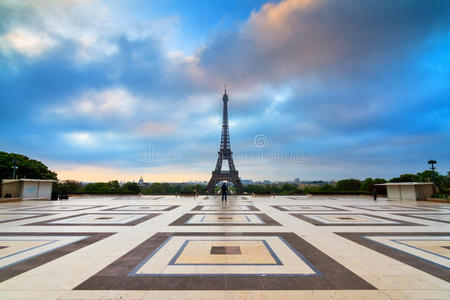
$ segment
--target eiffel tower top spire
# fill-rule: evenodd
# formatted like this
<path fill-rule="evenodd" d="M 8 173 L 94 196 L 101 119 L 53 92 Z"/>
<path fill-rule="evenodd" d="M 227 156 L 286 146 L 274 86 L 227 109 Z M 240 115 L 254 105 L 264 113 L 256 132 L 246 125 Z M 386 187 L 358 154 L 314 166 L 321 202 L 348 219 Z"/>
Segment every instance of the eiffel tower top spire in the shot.
<path fill-rule="evenodd" d="M 227 157 L 231 155 L 231 150 L 229 133 L 228 114 L 228 104 L 227 106 L 228 100 L 228 96 L 226 93 L 226 84 L 225 87 L 225 92 L 223 96 L 223 112 L 222 125 L 221 144 L 220 149 L 225 155 Z"/>
<path fill-rule="evenodd" d="M 228 97 L 226 89 L 226 85 L 225 83 L 224 90 L 223 101 L 228 101 Z"/>

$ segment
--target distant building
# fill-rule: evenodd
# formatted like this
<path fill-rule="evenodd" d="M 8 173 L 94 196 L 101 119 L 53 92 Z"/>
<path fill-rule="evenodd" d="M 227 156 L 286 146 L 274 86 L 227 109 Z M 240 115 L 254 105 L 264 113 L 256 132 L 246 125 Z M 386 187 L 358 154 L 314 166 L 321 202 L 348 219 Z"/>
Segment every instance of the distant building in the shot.
<path fill-rule="evenodd" d="M 300 183 L 300 179 L 299 178 L 295 178 L 294 181 L 294 183 Z"/>
<path fill-rule="evenodd" d="M 143 184 L 144 186 L 144 181 L 142 175 L 139 180 L 138 184 L 142 186 Z"/>
<path fill-rule="evenodd" d="M 247 185 L 251 184 L 254 182 L 252 180 L 248 179 L 241 179 L 242 184 Z"/>

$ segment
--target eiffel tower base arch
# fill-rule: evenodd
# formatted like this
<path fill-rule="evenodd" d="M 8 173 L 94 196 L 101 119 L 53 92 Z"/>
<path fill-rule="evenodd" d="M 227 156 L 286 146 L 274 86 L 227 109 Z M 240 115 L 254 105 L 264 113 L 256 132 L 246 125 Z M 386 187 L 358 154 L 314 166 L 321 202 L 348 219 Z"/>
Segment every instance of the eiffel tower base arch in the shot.
<path fill-rule="evenodd" d="M 237 189 L 237 193 L 240 194 L 243 192 L 243 186 L 240 179 L 238 175 L 238 171 L 225 172 L 217 171 L 212 171 L 212 176 L 208 184 L 207 189 L 208 193 L 211 194 L 213 193 L 214 186 L 218 183 L 222 181 L 227 181 L 233 183 Z"/>

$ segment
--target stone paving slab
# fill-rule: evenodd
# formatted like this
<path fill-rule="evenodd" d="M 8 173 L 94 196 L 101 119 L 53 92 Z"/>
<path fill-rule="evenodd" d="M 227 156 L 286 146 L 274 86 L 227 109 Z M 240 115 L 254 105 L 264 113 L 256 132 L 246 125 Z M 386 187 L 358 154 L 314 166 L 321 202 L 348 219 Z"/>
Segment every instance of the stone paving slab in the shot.
<path fill-rule="evenodd" d="M 436 203 L 388 201 L 382 198 L 375 202 L 368 197 L 344 196 L 229 197 L 228 203 L 222 204 L 219 197 L 127 196 L 79 196 L 63 202 L 45 201 L 4 204 L 0 205 L 0 299 L 277 299 L 400 299 L 417 298 L 448 299 L 450 294 L 450 225 L 448 221 L 448 208 Z"/>

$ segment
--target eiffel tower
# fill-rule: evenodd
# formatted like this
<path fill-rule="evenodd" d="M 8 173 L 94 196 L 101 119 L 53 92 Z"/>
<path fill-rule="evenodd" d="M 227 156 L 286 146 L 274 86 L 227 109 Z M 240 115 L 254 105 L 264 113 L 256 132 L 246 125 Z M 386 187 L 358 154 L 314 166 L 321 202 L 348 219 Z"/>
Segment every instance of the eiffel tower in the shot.
<path fill-rule="evenodd" d="M 221 139 L 220 149 L 218 153 L 218 158 L 217 163 L 215 169 L 212 173 L 212 176 L 208 184 L 207 189 L 209 193 L 212 193 L 214 186 L 218 183 L 222 181 L 227 181 L 233 183 L 237 189 L 237 193 L 242 193 L 243 187 L 239 177 L 238 172 L 235 168 L 232 156 L 229 133 L 228 116 L 228 97 L 225 87 L 225 91 L 223 97 L 223 117 Z M 222 166 L 223 160 L 227 160 L 229 167 L 229 171 L 222 171 Z"/>

